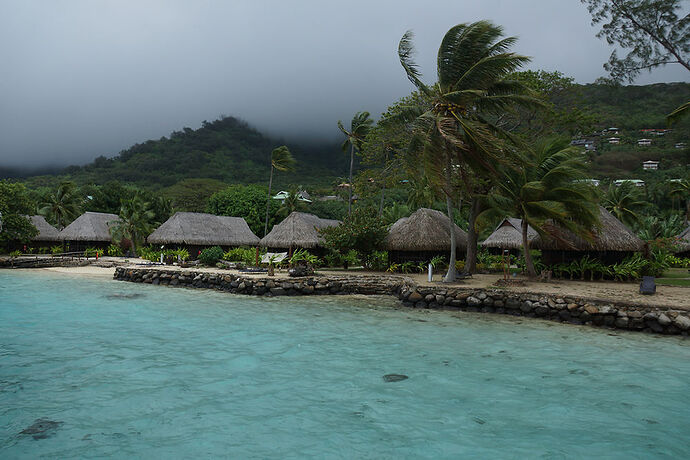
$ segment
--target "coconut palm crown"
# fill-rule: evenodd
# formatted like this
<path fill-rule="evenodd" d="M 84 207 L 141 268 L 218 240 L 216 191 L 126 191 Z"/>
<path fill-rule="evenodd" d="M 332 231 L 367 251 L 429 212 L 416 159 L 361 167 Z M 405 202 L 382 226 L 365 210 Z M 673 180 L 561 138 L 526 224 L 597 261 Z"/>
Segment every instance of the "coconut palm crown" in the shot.
<path fill-rule="evenodd" d="M 528 62 L 530 58 L 507 51 L 517 40 L 513 37 L 502 38 L 502 28 L 487 21 L 479 21 L 474 23 L 456 25 L 446 33 L 439 48 L 437 60 L 437 83 L 431 87 L 423 83 L 417 66 L 413 59 L 412 31 L 405 33 L 399 43 L 398 55 L 408 78 L 429 101 L 430 105 L 409 106 L 400 116 L 414 121 L 416 133 L 411 143 L 411 149 L 418 151 L 429 167 L 425 167 L 441 184 L 445 194 L 450 220 L 453 223 L 453 186 L 458 175 L 466 190 L 470 191 L 474 176 L 486 177 L 495 172 L 497 165 L 516 161 L 517 153 L 506 141 L 516 141 L 489 119 L 520 106 L 544 106 L 531 90 L 521 83 L 510 79 L 509 75 Z M 455 237 L 451 227 L 451 250 L 449 270 L 444 281 L 455 280 Z M 473 251 L 468 243 L 468 259 L 475 257 L 476 247 Z"/>
<path fill-rule="evenodd" d="M 285 172 L 288 171 L 293 171 L 295 166 L 296 162 L 288 148 L 289 147 L 283 145 L 274 149 L 271 153 L 271 166 L 267 200 L 265 221 L 264 236 L 268 233 L 268 224 L 271 194 L 273 176 L 274 170 Z"/>
<path fill-rule="evenodd" d="M 363 143 L 366 136 L 372 128 L 373 121 L 370 117 L 369 112 L 364 111 L 355 113 L 352 119 L 350 129 L 346 130 L 341 120 L 337 121 L 337 126 L 346 137 L 341 147 L 345 153 L 349 148 L 350 152 L 349 186 L 348 189 L 348 215 L 351 213 L 354 155 L 355 150 L 360 151 Z"/>
<path fill-rule="evenodd" d="M 570 147 L 567 139 L 551 138 L 538 143 L 534 149 L 527 152 L 525 156 L 528 163 L 520 168 L 504 168 L 500 179 L 496 185 L 496 192 L 487 198 L 492 212 L 521 219 L 522 246 L 528 275 L 533 277 L 537 274 L 529 250 L 528 228 L 531 227 L 542 235 L 549 233 L 549 229 L 555 226 L 567 229 L 590 240 L 592 236 L 591 229 L 598 223 L 599 215 L 595 192 L 590 184 L 586 181 L 587 164 L 583 154 L 577 147 Z"/>

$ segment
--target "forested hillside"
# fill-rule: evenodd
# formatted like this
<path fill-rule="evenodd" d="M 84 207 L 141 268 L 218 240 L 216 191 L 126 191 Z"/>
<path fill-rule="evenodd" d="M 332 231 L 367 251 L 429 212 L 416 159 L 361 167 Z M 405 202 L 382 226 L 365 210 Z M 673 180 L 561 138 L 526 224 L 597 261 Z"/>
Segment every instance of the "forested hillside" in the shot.
<path fill-rule="evenodd" d="M 267 183 L 270 151 L 285 141 L 268 138 L 244 122 L 232 117 L 226 117 L 212 122 L 203 122 L 200 129 L 184 128 L 158 140 L 150 140 L 133 146 L 112 158 L 99 157 L 88 165 L 67 167 L 61 174 L 38 176 L 26 179 L 28 187 L 54 186 L 61 180 L 72 180 L 79 185 L 104 183 L 115 180 L 151 189 L 169 188 L 183 180 L 207 179 L 227 184 Z M 636 173 L 641 167 L 641 161 L 648 159 L 662 160 L 661 168 L 667 170 L 683 166 L 687 163 L 685 150 L 674 149 L 674 144 L 690 140 L 690 120 L 682 120 L 665 138 L 655 138 L 652 147 L 641 149 L 635 144 L 644 128 L 666 128 L 665 115 L 690 99 L 690 83 L 671 83 L 641 86 L 618 86 L 602 84 L 570 85 L 564 90 L 553 91 L 550 100 L 560 112 L 559 118 L 544 121 L 565 124 L 568 117 L 577 118 L 579 123 L 570 123 L 568 131 L 563 127 L 564 134 L 588 136 L 609 127 L 620 127 L 621 145 L 609 146 L 603 137 L 596 138 L 597 152 L 592 154 L 592 174 L 598 178 L 625 177 Z M 347 157 L 341 151 L 338 143 L 315 144 L 306 139 L 303 144 L 287 143 L 297 161 L 296 172 L 277 174 L 276 187 L 284 187 L 290 184 L 309 186 L 327 186 L 347 174 Z M 579 134 L 571 129 L 574 125 L 580 128 Z"/>
<path fill-rule="evenodd" d="M 271 150 L 286 142 L 266 137 L 244 122 L 232 117 L 227 117 L 211 122 L 203 122 L 202 127 L 196 130 L 185 128 L 159 140 L 150 140 L 133 146 L 112 158 L 98 157 L 90 164 L 83 166 L 73 166 L 66 168 L 61 176 L 74 181 L 78 184 L 101 184 L 114 180 L 154 189 L 171 186 L 185 179 L 198 178 L 212 179 L 226 183 L 258 183 L 267 181 L 270 167 L 269 159 Z M 315 185 L 328 183 L 346 171 L 346 157 L 341 153 L 338 142 L 330 144 L 316 145 L 287 143 L 297 161 L 296 172 L 282 174 L 276 178 L 277 184 L 298 183 L 304 185 Z M 27 181 L 31 185 L 47 185 L 48 176 Z"/>

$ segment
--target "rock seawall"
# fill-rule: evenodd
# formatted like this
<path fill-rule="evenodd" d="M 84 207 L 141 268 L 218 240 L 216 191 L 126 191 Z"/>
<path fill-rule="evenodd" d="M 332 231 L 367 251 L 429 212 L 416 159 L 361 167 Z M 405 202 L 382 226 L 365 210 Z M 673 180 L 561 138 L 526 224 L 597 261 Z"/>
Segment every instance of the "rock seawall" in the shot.
<path fill-rule="evenodd" d="M 241 294 L 271 296 L 368 294 L 366 295 L 393 295 L 398 297 L 404 306 L 415 308 L 458 310 L 540 318 L 566 323 L 597 326 L 665 334 L 688 335 L 690 331 L 690 319 L 687 312 L 659 306 L 630 304 L 606 300 L 555 296 L 546 294 L 524 293 L 501 289 L 444 288 L 440 286 L 417 286 L 408 278 L 402 276 L 382 275 L 315 276 L 289 279 L 280 279 L 232 274 L 144 268 L 132 268 L 118 267 L 113 275 L 116 280 L 162 285 L 215 289 Z"/>

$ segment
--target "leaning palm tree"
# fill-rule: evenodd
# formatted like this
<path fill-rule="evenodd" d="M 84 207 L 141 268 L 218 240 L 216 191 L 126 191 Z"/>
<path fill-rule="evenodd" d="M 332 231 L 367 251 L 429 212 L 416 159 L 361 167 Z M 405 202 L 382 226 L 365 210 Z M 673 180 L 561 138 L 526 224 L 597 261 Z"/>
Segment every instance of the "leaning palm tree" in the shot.
<path fill-rule="evenodd" d="M 413 58 L 412 34 L 409 30 L 400 40 L 398 52 L 400 61 L 409 79 L 430 103 L 431 109 L 420 106 L 409 106 L 405 114 L 408 118 L 416 117 L 417 133 L 410 146 L 426 159 L 426 163 L 436 167 L 425 168 L 431 179 L 442 185 L 451 225 L 451 248 L 449 269 L 443 281 L 455 281 L 456 238 L 453 228 L 453 201 L 458 190 L 453 184 L 463 183 L 466 193 L 471 194 L 472 177 L 490 177 L 495 174 L 497 165 L 512 162 L 517 154 L 504 143 L 512 137 L 489 121 L 489 117 L 498 115 L 519 106 L 543 106 L 542 102 L 522 83 L 509 79 L 511 74 L 527 62 L 530 58 L 507 51 L 516 41 L 515 37 L 502 38 L 502 28 L 485 21 L 456 25 L 446 33 L 439 48 L 437 62 L 438 83 L 432 86 L 424 85 Z M 472 266 L 476 256 L 476 248 L 469 244 L 466 265 Z"/>
<path fill-rule="evenodd" d="M 569 147 L 567 139 L 548 139 L 539 143 L 534 150 L 526 152 L 525 163 L 519 167 L 502 169 L 500 177 L 495 186 L 495 193 L 489 195 L 488 202 L 492 213 L 521 219 L 522 246 L 527 272 L 531 278 L 537 275 L 530 252 L 528 230 L 530 226 L 541 235 L 547 235 L 547 227 L 554 224 L 572 231 L 587 238 L 591 235 L 590 229 L 598 222 L 599 212 L 594 191 L 590 184 L 581 180 L 586 178 L 587 164 L 582 152 L 577 147 Z"/>
<path fill-rule="evenodd" d="M 82 199 L 78 194 L 76 186 L 73 182 L 62 182 L 54 193 L 49 195 L 44 202 L 40 204 L 39 210 L 39 214 L 43 215 L 56 224 L 57 228 L 61 230 L 67 224 L 73 220 L 80 214 L 81 210 Z"/>
<path fill-rule="evenodd" d="M 690 180 L 684 179 L 673 183 L 670 192 L 671 197 L 678 197 L 682 198 L 685 202 L 686 206 L 685 217 L 686 222 L 690 221 Z"/>
<path fill-rule="evenodd" d="M 268 191 L 268 195 L 266 209 L 264 233 L 265 237 L 268 232 L 268 225 L 271 196 L 272 182 L 274 170 L 283 171 L 293 171 L 296 162 L 293 157 L 287 146 L 283 145 L 274 149 L 271 153 L 271 167 Z"/>
<path fill-rule="evenodd" d="M 640 212 L 647 208 L 649 204 L 645 201 L 643 196 L 634 183 L 625 181 L 617 185 L 611 184 L 601 201 L 601 205 L 619 220 L 629 226 L 634 227 L 640 217 Z"/>
<path fill-rule="evenodd" d="M 674 111 L 667 115 L 666 119 L 669 126 L 678 121 L 682 118 L 690 114 L 690 102 L 686 102 L 674 110 Z"/>
<path fill-rule="evenodd" d="M 350 159 L 348 197 L 348 215 L 351 215 L 352 193 L 353 172 L 354 162 L 354 157 L 355 149 L 361 151 L 362 144 L 367 134 L 372 127 L 373 121 L 370 117 L 369 112 L 357 112 L 354 116 L 351 122 L 351 126 L 349 131 L 344 128 L 342 121 L 337 122 L 338 128 L 345 134 L 346 138 L 342 145 L 343 152 L 350 150 Z"/>
<path fill-rule="evenodd" d="M 137 195 L 130 199 L 122 202 L 119 214 L 119 218 L 110 230 L 111 234 L 116 241 L 120 241 L 124 239 L 130 240 L 132 244 L 132 250 L 137 254 L 137 245 L 142 242 L 153 230 L 153 221 L 155 214 L 150 208 L 150 204 L 144 201 L 141 197 Z"/>

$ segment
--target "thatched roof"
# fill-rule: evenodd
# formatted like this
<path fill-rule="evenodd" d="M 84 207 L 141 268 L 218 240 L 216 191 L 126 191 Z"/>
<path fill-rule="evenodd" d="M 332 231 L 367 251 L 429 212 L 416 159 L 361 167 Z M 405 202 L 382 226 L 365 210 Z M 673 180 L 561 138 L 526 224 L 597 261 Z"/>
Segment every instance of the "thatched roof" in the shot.
<path fill-rule="evenodd" d="M 388 250 L 405 251 L 448 251 L 450 247 L 450 220 L 446 215 L 439 211 L 426 208 L 421 208 L 408 217 L 399 219 L 390 228 L 384 244 Z M 464 250 L 467 246 L 467 233 L 454 224 L 457 243 L 457 247 Z"/>
<path fill-rule="evenodd" d="M 336 220 L 324 219 L 312 214 L 299 212 L 293 212 L 279 224 L 275 225 L 271 231 L 262 239 L 260 244 L 265 247 L 278 248 L 287 248 L 291 247 L 308 248 L 313 248 L 322 245 L 323 239 L 317 230 L 339 225 L 340 221 Z"/>
<path fill-rule="evenodd" d="M 593 241 L 590 243 L 566 230 L 555 228 L 550 231 L 553 235 L 557 235 L 562 241 L 555 237 L 549 238 L 538 237 L 534 242 L 534 248 L 538 249 L 547 250 L 586 251 L 616 251 L 629 252 L 642 251 L 644 248 L 644 242 L 639 238 L 627 227 L 600 205 L 600 228 L 596 230 Z"/>
<path fill-rule="evenodd" d="M 256 245 L 260 239 L 252 232 L 243 218 L 224 216 L 218 216 L 204 213 L 182 212 L 177 212 L 153 232 L 147 239 L 148 243 L 155 244 L 180 244 L 204 246 L 247 246 Z"/>
<path fill-rule="evenodd" d="M 508 217 L 503 220 L 489 237 L 485 241 L 480 244 L 482 247 L 489 248 L 514 249 L 522 249 L 522 220 Z M 527 233 L 528 240 L 531 244 L 538 237 L 538 233 L 530 226 L 528 226 Z"/>
<path fill-rule="evenodd" d="M 57 229 L 47 222 L 43 216 L 37 215 L 32 216 L 26 216 L 31 222 L 34 227 L 36 227 L 39 232 L 39 234 L 31 239 L 33 241 L 52 241 L 56 242 L 61 241 L 60 233 Z"/>
<path fill-rule="evenodd" d="M 115 214 L 92 212 L 86 212 L 79 217 L 60 232 L 60 239 L 67 241 L 103 241 L 108 242 L 112 240 L 109 230 L 120 218 Z"/>

